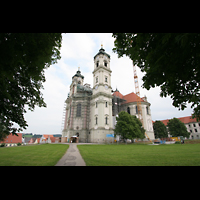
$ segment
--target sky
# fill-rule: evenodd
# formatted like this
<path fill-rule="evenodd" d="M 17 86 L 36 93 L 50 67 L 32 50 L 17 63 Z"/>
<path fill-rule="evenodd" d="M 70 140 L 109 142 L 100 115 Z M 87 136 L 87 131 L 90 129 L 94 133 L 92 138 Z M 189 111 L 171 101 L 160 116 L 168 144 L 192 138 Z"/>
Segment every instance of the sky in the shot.
<path fill-rule="evenodd" d="M 102 43 L 105 50 L 111 57 L 110 66 L 112 71 L 111 78 L 111 86 L 114 91 L 116 88 L 124 95 L 135 92 L 132 61 L 127 57 L 118 58 L 118 55 L 111 50 L 114 48 L 114 42 L 115 38 L 112 37 L 112 33 L 66 33 L 62 35 L 61 59 L 55 64 L 50 66 L 45 72 L 46 81 L 44 84 L 44 90 L 42 90 L 44 100 L 47 104 L 47 108 L 36 107 L 34 111 L 27 111 L 24 116 L 28 124 L 28 128 L 21 132 L 23 133 L 44 134 L 60 134 L 62 133 L 61 129 L 62 125 L 64 103 L 70 90 L 69 88 L 72 80 L 72 77 L 80 67 L 81 74 L 84 76 L 84 84 L 89 83 L 93 88 L 93 76 L 92 72 L 94 68 L 94 57 L 99 51 Z M 140 89 L 140 97 L 147 96 L 147 101 L 151 104 L 150 108 L 151 110 L 152 120 L 159 120 L 170 119 L 174 117 L 180 117 L 189 116 L 192 114 L 192 110 L 189 105 L 184 111 L 180 111 L 176 108 L 172 106 L 172 101 L 170 97 L 162 98 L 160 96 L 160 87 L 158 87 L 147 90 L 141 87 L 143 83 L 142 78 L 145 73 L 141 72 L 137 66 L 137 72 Z"/>

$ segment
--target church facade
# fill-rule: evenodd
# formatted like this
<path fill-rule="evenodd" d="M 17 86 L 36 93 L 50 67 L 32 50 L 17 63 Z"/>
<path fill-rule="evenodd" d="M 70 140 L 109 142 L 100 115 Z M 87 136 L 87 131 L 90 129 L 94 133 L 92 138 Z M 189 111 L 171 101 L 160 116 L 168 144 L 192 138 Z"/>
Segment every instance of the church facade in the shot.
<path fill-rule="evenodd" d="M 90 84 L 84 84 L 84 77 L 79 69 L 77 72 L 72 78 L 72 82 L 70 86 L 70 91 L 66 100 L 66 110 L 65 115 L 64 128 L 62 132 L 62 136 L 69 138 L 73 136 L 79 136 L 79 142 L 86 142 L 103 143 L 114 140 L 107 135 L 115 134 L 113 130 L 115 125 L 115 121 L 117 113 L 115 108 L 116 108 L 115 96 L 118 95 L 117 91 L 113 92 L 111 86 L 111 74 L 112 72 L 110 66 L 110 55 L 106 53 L 102 46 L 98 53 L 94 57 L 93 83 L 93 87 L 90 87 Z M 122 94 L 122 98 L 118 101 L 122 101 L 117 111 L 125 109 L 131 114 L 136 114 L 132 111 L 134 110 L 133 102 L 127 102 Z M 144 105 L 148 104 L 148 114 L 151 120 L 150 108 L 150 104 L 144 101 Z M 152 119 L 150 124 L 149 129 L 151 131 Z M 149 138 L 154 139 L 154 134 Z M 127 104 L 130 109 L 127 110 Z M 143 118 L 144 122 L 147 119 Z"/>

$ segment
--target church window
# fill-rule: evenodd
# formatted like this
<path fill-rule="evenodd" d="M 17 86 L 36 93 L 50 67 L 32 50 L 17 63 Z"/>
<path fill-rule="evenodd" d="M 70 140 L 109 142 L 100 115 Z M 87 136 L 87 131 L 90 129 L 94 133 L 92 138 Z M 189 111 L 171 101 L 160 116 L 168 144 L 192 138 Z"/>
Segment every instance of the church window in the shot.
<path fill-rule="evenodd" d="M 146 110 L 147 114 L 149 114 L 149 107 L 147 105 Z"/>
<path fill-rule="evenodd" d="M 127 111 L 130 115 L 130 107 L 127 107 Z"/>
<path fill-rule="evenodd" d="M 96 116 L 96 126 L 98 122 L 98 118 Z"/>
<path fill-rule="evenodd" d="M 69 119 L 71 116 L 71 105 L 70 108 Z"/>
<path fill-rule="evenodd" d="M 98 77 L 96 77 L 96 83 L 98 83 Z"/>
<path fill-rule="evenodd" d="M 97 68 L 99 66 L 99 62 L 97 62 L 96 65 Z"/>
<path fill-rule="evenodd" d="M 97 109 L 97 105 L 98 105 L 96 101 L 96 107 Z"/>
<path fill-rule="evenodd" d="M 105 82 L 107 82 L 107 77 L 105 77 Z"/>
<path fill-rule="evenodd" d="M 105 120 L 105 124 L 108 124 L 108 118 L 106 116 Z"/>
<path fill-rule="evenodd" d="M 81 117 L 81 105 L 80 102 L 77 106 L 77 115 L 75 116 L 80 117 Z"/>
<path fill-rule="evenodd" d="M 105 105 L 107 108 L 107 101 Z"/>
<path fill-rule="evenodd" d="M 136 105 L 136 114 L 138 114 L 138 109 Z"/>
<path fill-rule="evenodd" d="M 107 62 L 104 61 L 104 66 L 107 67 Z"/>

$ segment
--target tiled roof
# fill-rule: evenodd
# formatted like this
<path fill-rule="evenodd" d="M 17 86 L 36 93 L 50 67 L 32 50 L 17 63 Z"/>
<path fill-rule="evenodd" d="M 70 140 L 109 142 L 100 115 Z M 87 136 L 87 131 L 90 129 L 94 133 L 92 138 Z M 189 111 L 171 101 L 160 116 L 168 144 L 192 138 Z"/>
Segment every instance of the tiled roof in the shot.
<path fill-rule="evenodd" d="M 125 103 L 136 102 L 137 102 L 137 98 L 138 96 L 134 93 L 132 91 L 132 93 L 125 95 L 124 98 L 126 101 Z M 139 101 L 144 102 L 144 100 L 139 97 Z"/>
<path fill-rule="evenodd" d="M 51 135 L 48 135 L 44 134 L 43 137 L 47 139 L 48 139 L 49 136 L 50 138 L 55 136 Z"/>
<path fill-rule="evenodd" d="M 129 103 L 132 102 L 137 102 L 137 98 L 138 96 L 134 93 L 133 92 L 129 94 L 125 95 L 122 95 L 119 91 L 115 91 L 113 94 L 113 96 L 116 96 L 122 99 L 126 100 L 123 104 Z M 145 101 L 143 99 L 139 97 L 139 99 L 142 103 L 143 102 Z"/>
<path fill-rule="evenodd" d="M 11 133 L 10 134 L 6 136 L 6 138 L 2 141 L 0 141 L 0 143 L 18 143 L 18 142 L 22 143 L 22 133 L 18 133 L 17 132 L 18 136 L 14 135 Z"/>
<path fill-rule="evenodd" d="M 196 122 L 197 122 L 195 117 L 193 120 L 192 116 L 187 116 L 185 117 L 178 118 L 179 120 L 185 124 Z M 167 124 L 170 119 L 165 119 L 167 120 L 159 120 L 162 121 L 166 126 Z"/>
<path fill-rule="evenodd" d="M 122 99 L 123 99 L 123 95 L 118 91 L 115 91 L 113 94 L 113 96 L 116 96 Z"/>

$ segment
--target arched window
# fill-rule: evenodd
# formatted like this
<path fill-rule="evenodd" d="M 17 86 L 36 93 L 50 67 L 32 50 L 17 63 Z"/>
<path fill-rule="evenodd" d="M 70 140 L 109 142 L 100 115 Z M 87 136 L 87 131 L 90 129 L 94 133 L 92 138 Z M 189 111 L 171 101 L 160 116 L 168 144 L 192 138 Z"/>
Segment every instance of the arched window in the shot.
<path fill-rule="evenodd" d="M 107 63 L 108 62 L 104 61 L 104 66 L 107 67 Z"/>
<path fill-rule="evenodd" d="M 77 106 L 77 115 L 75 116 L 80 117 L 81 117 L 81 105 L 80 102 Z"/>
<path fill-rule="evenodd" d="M 98 122 L 98 118 L 96 116 L 96 126 Z"/>
<path fill-rule="evenodd" d="M 147 114 L 149 114 L 149 107 L 147 105 L 146 110 Z"/>
<path fill-rule="evenodd" d="M 108 118 L 106 116 L 105 120 L 105 124 L 108 124 Z"/>
<path fill-rule="evenodd" d="M 130 107 L 127 107 L 127 111 L 130 115 Z"/>
<path fill-rule="evenodd" d="M 105 105 L 107 108 L 107 101 Z"/>
<path fill-rule="evenodd" d="M 136 105 L 136 114 L 138 114 L 138 109 Z"/>
<path fill-rule="evenodd" d="M 97 61 L 96 66 L 97 68 L 99 65 L 99 61 Z"/>

